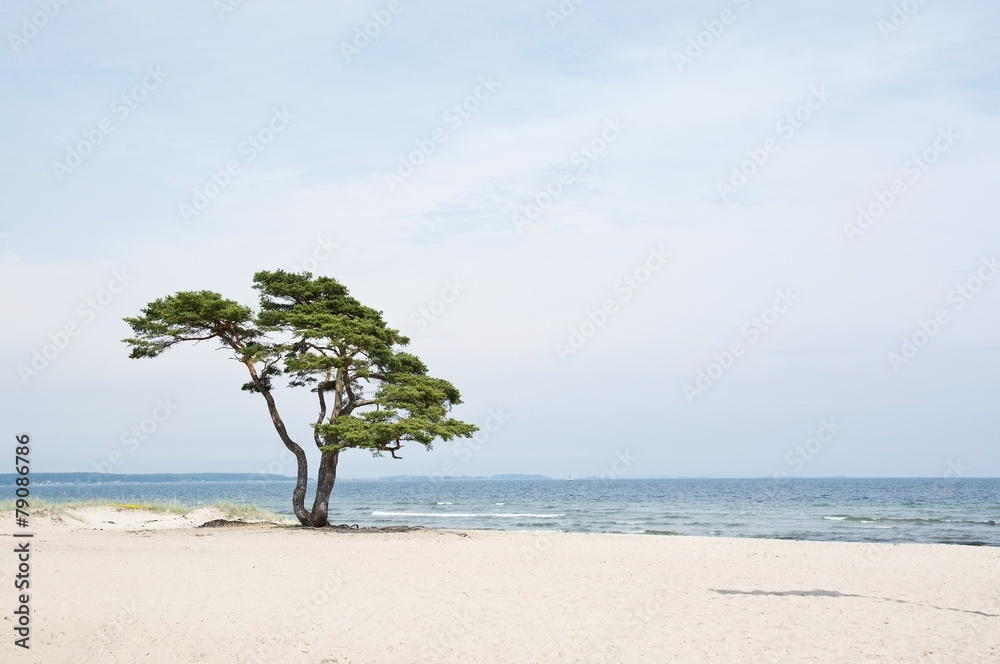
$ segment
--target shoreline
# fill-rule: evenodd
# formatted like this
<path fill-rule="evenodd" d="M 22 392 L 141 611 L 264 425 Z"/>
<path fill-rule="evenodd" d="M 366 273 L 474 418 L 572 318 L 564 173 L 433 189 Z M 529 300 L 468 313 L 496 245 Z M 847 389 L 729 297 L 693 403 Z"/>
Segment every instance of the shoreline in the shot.
<path fill-rule="evenodd" d="M 120 515 L 132 515 L 136 518 L 118 519 L 123 523 L 150 524 L 149 529 L 199 527 L 193 523 L 214 520 L 227 520 L 245 524 L 268 524 L 296 529 L 313 530 L 300 526 L 294 516 L 263 509 L 251 503 L 218 502 L 212 505 L 192 506 L 173 501 L 154 503 L 128 504 L 102 500 L 69 501 L 33 500 L 32 503 L 41 506 L 30 510 L 32 515 L 38 514 L 45 519 L 68 517 L 73 522 L 72 512 L 87 512 L 94 514 L 110 511 Z M 345 532 L 392 532 L 400 529 L 459 532 L 500 532 L 542 534 L 634 535 L 644 537 L 667 537 L 747 540 L 889 545 L 916 544 L 952 546 L 975 548 L 1000 549 L 1000 544 L 980 541 L 922 541 L 918 540 L 882 541 L 851 539 L 710 535 L 654 531 L 638 532 L 567 530 L 550 530 L 535 528 L 455 528 L 414 524 L 394 524 L 380 525 L 356 523 L 332 524 L 319 530 L 335 530 Z M 8 526 L 14 522 L 14 511 L 6 504 L 14 501 L 0 501 L 0 534 L 10 534 L 14 531 Z M 75 529 L 86 528 L 86 520 L 70 525 Z M 174 515 L 172 519 L 163 518 L 165 514 Z M 147 529 L 141 525 L 135 525 L 138 530 Z"/>

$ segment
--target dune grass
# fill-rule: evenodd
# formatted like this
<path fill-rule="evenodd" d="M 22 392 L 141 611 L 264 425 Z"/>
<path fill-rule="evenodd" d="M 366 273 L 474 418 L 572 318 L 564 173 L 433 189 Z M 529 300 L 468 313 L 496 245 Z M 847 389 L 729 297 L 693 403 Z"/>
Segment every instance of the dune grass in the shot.
<path fill-rule="evenodd" d="M 263 509 L 255 505 L 228 501 L 222 501 L 211 504 L 210 507 L 221 510 L 228 518 L 246 521 L 261 521 L 277 523 L 290 522 L 290 518 L 272 511 Z"/>
<path fill-rule="evenodd" d="M 245 521 L 259 521 L 277 523 L 285 523 L 291 520 L 287 517 L 254 505 L 230 501 L 220 501 L 209 505 L 191 506 L 183 504 L 177 500 L 134 503 L 128 503 L 103 499 L 99 499 L 65 502 L 59 502 L 30 497 L 28 510 L 30 514 L 38 514 L 44 512 L 50 512 L 62 515 L 68 515 L 76 510 L 92 507 L 101 507 L 150 512 L 160 514 L 186 515 L 197 509 L 212 508 L 219 510 L 227 518 Z M 0 500 L 0 513 L 14 512 L 17 501 L 11 500 Z"/>

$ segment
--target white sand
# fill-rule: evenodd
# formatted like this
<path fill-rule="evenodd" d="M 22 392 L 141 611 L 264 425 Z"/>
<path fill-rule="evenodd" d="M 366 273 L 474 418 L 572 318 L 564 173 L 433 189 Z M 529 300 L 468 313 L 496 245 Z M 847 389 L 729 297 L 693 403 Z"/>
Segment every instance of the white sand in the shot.
<path fill-rule="evenodd" d="M 61 523 L 38 523 L 32 545 L 32 648 L 28 653 L 12 645 L 11 601 L 5 602 L 0 662 L 74 663 L 79 662 L 244 662 L 319 663 L 508 662 L 997 662 L 1000 658 L 1000 549 L 937 545 L 876 545 L 654 536 L 475 532 L 345 533 L 262 526 L 201 530 L 190 526 L 221 515 L 206 510 L 183 517 L 89 507 Z M 0 583 L 10 589 L 14 553 L 0 554 Z M 0 532 L 12 533 L 13 514 L 0 515 Z"/>

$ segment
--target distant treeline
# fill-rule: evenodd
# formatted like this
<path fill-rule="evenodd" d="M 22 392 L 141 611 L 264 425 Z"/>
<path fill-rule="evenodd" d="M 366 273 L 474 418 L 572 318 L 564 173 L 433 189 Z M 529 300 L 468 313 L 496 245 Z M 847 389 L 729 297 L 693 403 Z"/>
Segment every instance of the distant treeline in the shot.
<path fill-rule="evenodd" d="M 453 476 L 401 475 L 378 478 L 376 479 L 387 481 L 403 481 L 437 479 L 458 480 L 529 480 L 533 481 L 546 480 L 552 480 L 548 476 L 537 474 L 499 474 L 501 475 L 483 476 L 470 476 L 466 475 L 458 476 Z"/>
<path fill-rule="evenodd" d="M 30 475 L 32 483 L 36 484 L 48 482 L 57 483 L 88 484 L 115 482 L 143 482 L 148 483 L 198 481 L 282 481 L 294 480 L 295 478 L 281 475 L 250 473 L 190 473 L 122 474 L 83 472 L 50 473 L 42 472 L 34 472 Z M 13 485 L 17 474 L 0 474 L 0 485 Z"/>
<path fill-rule="evenodd" d="M 153 483 L 211 481 L 217 482 L 284 481 L 294 481 L 295 477 L 271 474 L 245 473 L 169 473 L 147 474 L 121 474 L 86 472 L 70 472 L 56 473 L 34 472 L 30 475 L 32 483 L 39 484 L 47 482 L 65 484 L 92 484 L 116 482 L 125 483 Z M 547 476 L 535 474 L 503 474 L 491 476 L 452 476 L 433 478 L 451 480 L 551 480 Z M 419 481 L 433 479 L 428 476 L 405 475 L 376 479 L 384 481 Z M 0 486 L 11 486 L 15 484 L 16 474 L 0 474 Z M 345 479 L 341 481 L 352 481 Z"/>

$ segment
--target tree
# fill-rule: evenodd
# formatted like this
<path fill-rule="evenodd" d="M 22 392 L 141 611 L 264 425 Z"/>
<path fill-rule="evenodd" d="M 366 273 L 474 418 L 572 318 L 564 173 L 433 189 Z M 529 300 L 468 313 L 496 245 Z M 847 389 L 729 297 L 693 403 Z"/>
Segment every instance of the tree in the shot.
<path fill-rule="evenodd" d="M 451 407 L 461 403 L 460 393 L 450 382 L 429 376 L 422 360 L 402 350 L 410 340 L 384 323 L 381 312 L 361 304 L 334 278 L 278 270 L 255 273 L 252 286 L 260 293 L 260 312 L 210 291 L 184 291 L 149 303 L 138 316 L 125 318 L 135 335 L 123 341 L 130 346 L 130 358 L 156 357 L 178 343 L 215 340 L 245 366 L 251 379 L 242 388 L 264 397 L 275 431 L 297 461 L 297 476 L 292 500 L 294 513 L 303 525 L 317 527 L 328 525 L 329 500 L 334 486 L 340 452 L 347 448 L 367 449 L 377 457 L 387 452 L 395 458 L 405 442 L 416 442 L 431 450 L 432 442 L 470 436 L 479 428 L 448 416 Z M 320 452 L 316 494 L 311 511 L 304 507 L 308 483 L 308 462 L 304 449 L 291 438 L 276 406 L 274 380 L 285 376 L 290 388 L 308 388 L 318 399 L 319 413 L 312 425 L 313 440 Z"/>

